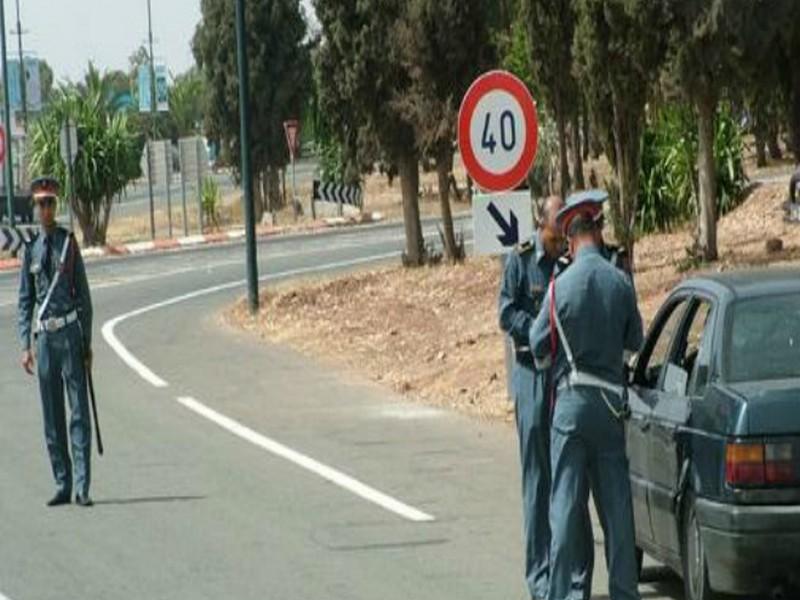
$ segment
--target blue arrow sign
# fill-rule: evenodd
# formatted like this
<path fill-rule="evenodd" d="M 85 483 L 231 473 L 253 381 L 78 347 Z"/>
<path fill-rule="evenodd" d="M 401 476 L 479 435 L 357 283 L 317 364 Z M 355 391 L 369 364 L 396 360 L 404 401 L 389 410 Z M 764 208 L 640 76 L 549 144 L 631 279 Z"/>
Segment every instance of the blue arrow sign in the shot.
<path fill-rule="evenodd" d="M 490 202 L 487 209 L 490 214 L 502 231 L 503 233 L 496 237 L 504 247 L 508 247 L 516 245 L 519 241 L 519 226 L 517 218 L 513 211 L 510 211 L 510 220 L 508 223 L 502 214 L 492 201 Z"/>

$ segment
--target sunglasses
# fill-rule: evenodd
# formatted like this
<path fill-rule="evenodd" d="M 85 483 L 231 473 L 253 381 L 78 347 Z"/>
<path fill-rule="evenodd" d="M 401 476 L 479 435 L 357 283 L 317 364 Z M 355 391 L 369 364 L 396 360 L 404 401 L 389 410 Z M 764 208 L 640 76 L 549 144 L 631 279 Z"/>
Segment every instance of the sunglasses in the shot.
<path fill-rule="evenodd" d="M 49 208 L 55 206 L 57 199 L 53 196 L 47 196 L 41 197 L 36 199 L 36 204 L 41 207 Z"/>

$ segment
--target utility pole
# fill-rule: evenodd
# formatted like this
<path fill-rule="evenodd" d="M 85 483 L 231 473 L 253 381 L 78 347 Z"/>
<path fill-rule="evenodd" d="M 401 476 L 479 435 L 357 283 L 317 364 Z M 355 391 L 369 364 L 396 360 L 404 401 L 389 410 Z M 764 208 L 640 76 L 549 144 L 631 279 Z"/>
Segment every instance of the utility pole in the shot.
<path fill-rule="evenodd" d="M 24 33 L 21 26 L 20 9 L 20 1 L 16 0 L 16 15 L 17 19 L 16 30 L 16 34 L 18 38 L 18 45 L 20 78 L 21 98 L 23 118 L 23 129 L 27 134 L 28 120 L 27 95 L 27 78 L 25 65 L 24 65 L 22 37 Z"/>
<path fill-rule="evenodd" d="M 13 175 L 12 152 L 12 142 L 11 119 L 8 80 L 8 70 L 6 44 L 6 36 L 4 2 L 0 0 L 0 32 L 2 36 L 0 43 L 1 50 L 0 55 L 0 59 L 2 62 L 2 69 L 4 108 L 5 146 L 5 186 L 9 223 L 12 227 L 14 224 L 14 194 Z"/>
<path fill-rule="evenodd" d="M 152 14 L 151 7 L 151 0 L 147 0 L 148 22 L 149 50 L 150 90 L 150 106 L 152 121 L 151 137 L 155 139 L 156 131 L 156 105 L 155 82 L 155 74 L 153 48 Z M 146 139 L 146 146 L 147 169 L 150 213 L 151 238 L 155 239 L 156 235 L 155 226 L 154 209 L 153 174 L 150 139 Z"/>
<path fill-rule="evenodd" d="M 245 0 L 236 0 L 236 22 L 239 86 L 240 128 L 241 146 L 241 166 L 245 211 L 246 249 L 246 263 L 248 290 L 248 303 L 251 314 L 257 314 L 259 307 L 257 253 L 255 234 L 255 216 L 251 168 L 250 147 L 249 77 L 246 38 L 245 9 Z"/>

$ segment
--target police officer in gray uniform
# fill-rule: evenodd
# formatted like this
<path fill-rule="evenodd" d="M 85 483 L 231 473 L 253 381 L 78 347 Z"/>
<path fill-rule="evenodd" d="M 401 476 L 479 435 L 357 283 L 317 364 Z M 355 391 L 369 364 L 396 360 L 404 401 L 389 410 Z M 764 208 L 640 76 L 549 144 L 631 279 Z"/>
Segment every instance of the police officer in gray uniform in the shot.
<path fill-rule="evenodd" d="M 623 360 L 623 350 L 637 351 L 643 340 L 642 323 L 630 279 L 602 255 L 600 225 L 603 205 L 598 198 L 584 195 L 573 199 L 559 214 L 558 221 L 568 238 L 573 264 L 549 286 L 542 308 L 530 330 L 530 342 L 538 368 L 554 367 L 556 395 L 551 434 L 552 491 L 550 509 L 551 542 L 549 600 L 572 600 L 579 597 L 573 588 L 572 574 L 592 539 L 586 539 L 583 516 L 588 504 L 589 490 L 593 494 L 606 540 L 605 548 L 609 574 L 609 592 L 611 600 L 638 600 L 634 531 L 628 465 L 625 449 L 624 421 L 627 415 Z"/>
<path fill-rule="evenodd" d="M 33 199 L 39 211 L 41 230 L 39 237 L 26 249 L 21 270 L 18 309 L 18 330 L 22 348 L 22 366 L 32 376 L 36 363 L 43 413 L 45 438 L 57 490 L 47 506 L 56 506 L 70 503 L 73 488 L 76 492 L 76 503 L 81 506 L 92 506 L 89 494 L 90 478 L 91 428 L 87 387 L 86 370 L 91 367 L 92 305 L 87 278 L 78 245 L 72 234 L 57 224 L 55 218 L 59 184 L 52 178 L 41 178 L 34 181 L 31 187 Z M 64 391 L 65 387 L 70 405 L 69 437 L 67 432 Z M 68 447 L 68 438 L 72 448 L 71 459 Z"/>
<path fill-rule="evenodd" d="M 519 246 L 507 257 L 498 302 L 500 328 L 510 336 L 514 346 L 515 360 L 512 375 L 522 474 L 522 486 L 525 550 L 525 574 L 529 593 L 533 599 L 547 598 L 549 570 L 550 529 L 548 519 L 550 491 L 549 414 L 550 389 L 548 371 L 535 370 L 528 340 L 530 328 L 541 306 L 548 285 L 557 267 L 556 259 L 562 252 L 563 240 L 556 226 L 556 215 L 563 205 L 560 197 L 551 197 L 546 201 L 544 223 L 530 241 Z M 591 579 L 593 548 L 589 547 L 586 556 L 575 575 L 576 587 Z M 585 516 L 585 526 L 591 531 L 588 509 Z M 591 591 L 586 585 L 586 599 Z"/>

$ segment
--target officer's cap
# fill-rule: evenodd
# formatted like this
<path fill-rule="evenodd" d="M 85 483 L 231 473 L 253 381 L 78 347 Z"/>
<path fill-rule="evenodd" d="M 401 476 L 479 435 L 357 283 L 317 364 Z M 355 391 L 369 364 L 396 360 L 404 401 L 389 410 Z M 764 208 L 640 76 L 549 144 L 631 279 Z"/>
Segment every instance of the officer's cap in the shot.
<path fill-rule="evenodd" d="M 44 198 L 54 198 L 58 196 L 59 192 L 59 186 L 58 182 L 55 178 L 48 176 L 44 176 L 33 180 L 31 184 L 31 194 L 34 202 Z"/>
<path fill-rule="evenodd" d="M 566 236 L 566 234 L 573 219 L 580 215 L 586 216 L 595 222 L 599 222 L 603 216 L 603 204 L 608 198 L 608 194 L 605 190 L 596 189 L 577 192 L 567 197 L 564 207 L 558 213 L 556 217 L 556 222 L 558 226 Z"/>

